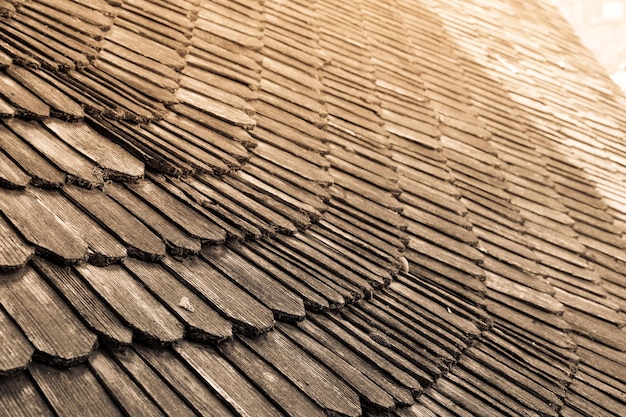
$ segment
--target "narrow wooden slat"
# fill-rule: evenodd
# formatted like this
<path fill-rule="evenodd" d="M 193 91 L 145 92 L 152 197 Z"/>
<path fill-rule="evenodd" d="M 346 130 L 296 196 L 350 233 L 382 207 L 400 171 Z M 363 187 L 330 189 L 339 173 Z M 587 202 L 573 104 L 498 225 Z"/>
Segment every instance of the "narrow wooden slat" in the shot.
<path fill-rule="evenodd" d="M 132 343 L 132 331 L 122 323 L 115 312 L 103 302 L 101 298 L 71 269 L 61 267 L 51 262 L 36 258 L 33 262 L 34 266 L 44 279 L 54 287 L 66 301 L 80 316 L 83 321 L 96 333 L 105 340 L 122 345 L 128 345 Z"/>
<path fill-rule="evenodd" d="M 84 115 L 83 108 L 78 104 L 55 87 L 37 76 L 32 72 L 23 67 L 14 66 L 6 72 L 15 80 L 19 82 L 47 104 L 50 108 L 51 113 L 59 117 L 70 120 L 82 119 Z"/>
<path fill-rule="evenodd" d="M 238 126 L 229 123 L 217 117 L 211 115 L 186 104 L 182 103 L 170 107 L 171 110 L 180 116 L 184 116 L 188 121 L 182 120 L 182 124 L 173 122 L 172 123 L 177 125 L 191 133 L 195 132 L 193 128 L 193 124 L 199 124 L 204 127 L 210 129 L 238 142 L 247 147 L 255 143 L 246 130 Z M 224 146 L 229 146 L 232 144 L 225 141 Z M 169 116 L 165 119 L 170 121 Z"/>
<path fill-rule="evenodd" d="M 113 398 L 122 410 L 129 415 L 133 415 L 151 417 L 165 417 L 163 413 L 151 400 L 115 362 L 110 356 L 100 350 L 90 357 L 89 362 L 91 369 L 102 385 Z"/>
<path fill-rule="evenodd" d="M 367 297 L 365 291 L 356 285 L 341 277 L 337 276 L 324 266 L 314 260 L 307 257 L 303 257 L 300 253 L 294 250 L 287 243 L 287 245 L 279 241 L 273 241 L 271 246 L 267 245 L 264 247 L 286 261 L 287 259 L 291 264 L 290 271 L 295 271 L 298 277 L 302 277 L 305 282 L 310 285 L 314 285 L 321 288 L 326 287 L 340 296 L 341 304 L 330 306 L 334 307 L 339 307 L 346 303 L 350 303 L 362 298 Z M 334 297 L 328 300 L 334 300 Z"/>
<path fill-rule="evenodd" d="M 233 322 L 235 331 L 241 331 L 256 334 L 268 331 L 274 327 L 274 319 L 271 310 L 261 304 L 209 265 L 199 260 L 189 260 L 180 262 L 165 258 L 162 263 L 177 276 L 200 293 L 216 310 Z"/>
<path fill-rule="evenodd" d="M 335 413 L 346 416 L 361 416 L 361 407 L 357 393 L 349 387 L 326 368 L 314 360 L 278 331 L 274 331 L 254 339 L 243 338 L 244 343 L 276 368 L 282 374 L 298 387 L 321 407 L 331 413 Z"/>
<path fill-rule="evenodd" d="M 140 356 L 149 364 L 172 389 L 176 391 L 194 411 L 197 414 L 209 417 L 227 417 L 236 415 L 205 383 L 170 350 L 156 349 L 152 349 L 142 346 L 136 346 L 135 349 Z"/>
<path fill-rule="evenodd" d="M 178 99 L 169 89 L 163 88 L 140 76 L 133 72 L 130 72 L 132 68 L 121 68 L 110 64 L 103 59 L 94 62 L 93 67 L 101 71 L 107 78 L 112 77 L 111 82 L 128 91 L 130 95 L 139 101 L 157 107 L 161 105 L 172 105 L 178 103 Z M 132 67 L 132 65 L 127 66 Z"/>
<path fill-rule="evenodd" d="M 180 319 L 186 326 L 187 337 L 200 341 L 221 342 L 232 337 L 232 325 L 191 290 L 169 273 L 159 264 L 144 262 L 133 259 L 127 259 L 124 264 L 146 287 L 150 291 Z"/>
<path fill-rule="evenodd" d="M 81 365 L 66 369 L 59 369 L 35 363 L 29 370 L 37 386 L 43 393 L 57 415 L 65 415 L 69 416 L 80 415 L 86 417 L 122 417 L 123 413 L 115 402 L 109 396 L 102 385 L 91 371 L 87 365 Z"/>
<path fill-rule="evenodd" d="M 200 346 L 188 342 L 184 342 L 175 346 L 176 351 L 205 382 L 216 393 L 239 414 L 252 417 L 274 416 L 285 416 L 282 412 L 249 382 L 245 377 L 214 349 Z"/>
<path fill-rule="evenodd" d="M 198 195 L 202 196 L 202 200 L 210 203 L 204 205 L 210 209 L 214 206 L 218 206 L 226 216 L 224 219 L 238 226 L 251 236 L 253 236 L 257 239 L 264 235 L 274 236 L 277 228 L 260 216 L 253 210 L 248 209 L 248 205 L 252 205 L 256 209 L 265 214 L 271 215 L 273 219 L 282 219 L 274 213 L 255 201 L 235 190 L 227 184 L 222 184 L 220 179 L 208 178 L 213 182 L 217 183 L 226 192 L 219 192 L 208 186 L 204 181 L 200 181 L 195 178 L 186 178 L 183 183 L 192 188 Z M 241 202 L 230 198 L 232 196 L 241 197 L 244 203 L 249 203 L 244 206 Z M 280 222 L 284 224 L 288 222 Z"/>
<path fill-rule="evenodd" d="M 0 149 L 0 186 L 12 189 L 23 189 L 31 181 L 31 177 L 24 171 Z"/>
<path fill-rule="evenodd" d="M 11 374 L 26 369 L 31 360 L 35 350 L 26 337 L 4 310 L 0 308 L 0 333 L 3 338 L 2 356 L 0 356 L 0 377 Z"/>
<path fill-rule="evenodd" d="M 193 417 L 198 416 L 168 384 L 167 380 L 160 377 L 132 348 L 121 350 L 115 350 L 111 354 L 117 362 L 134 380 L 168 416 Z"/>
<path fill-rule="evenodd" d="M 35 254 L 35 249 L 26 243 L 16 231 L 4 218 L 0 216 L 0 271 L 5 271 L 18 268 L 24 266 L 31 258 Z"/>
<path fill-rule="evenodd" d="M 150 59 L 146 59 L 139 55 L 129 56 L 121 56 L 115 53 L 110 52 L 111 49 L 119 51 L 123 51 L 127 49 L 120 47 L 114 43 L 108 42 L 103 45 L 103 50 L 100 54 L 100 59 L 112 65 L 117 70 L 121 70 L 136 77 L 134 82 L 139 82 L 138 78 L 149 83 L 154 84 L 153 88 L 164 89 L 171 93 L 175 91 L 178 85 L 176 81 L 169 77 L 166 77 L 154 71 L 150 67 L 146 67 L 149 63 L 155 67 L 160 68 L 165 68 L 175 73 L 172 69 Z M 144 62 L 144 66 L 135 61 L 129 60 L 134 58 Z"/>
<path fill-rule="evenodd" d="M 102 177 L 98 177 L 95 164 L 89 160 L 48 131 L 39 124 L 31 124 L 19 119 L 14 118 L 5 121 L 5 124 L 23 140 L 29 144 L 60 169 L 69 175 L 70 182 L 74 182 L 80 185 L 91 187 L 96 184 L 102 184 L 103 180 Z"/>
<path fill-rule="evenodd" d="M 33 189 L 32 192 L 35 197 L 47 206 L 46 207 L 64 222 L 82 238 L 89 247 L 89 262 L 102 266 L 122 260 L 127 256 L 126 248 L 117 240 L 108 233 L 96 222 L 72 203 L 58 191 L 48 191 Z"/>
<path fill-rule="evenodd" d="M 249 245 L 233 245 L 232 249 L 242 256 L 246 257 L 247 259 L 274 279 L 278 280 L 284 285 L 289 288 L 295 293 L 302 297 L 305 307 L 314 311 L 324 310 L 330 307 L 328 301 L 308 287 L 302 282 L 294 278 L 287 272 L 281 269 L 277 263 L 271 261 L 260 254 L 258 245 L 253 244 Z"/>
<path fill-rule="evenodd" d="M 393 397 L 351 365 L 333 352 L 305 333 L 297 328 L 283 325 L 279 329 L 302 349 L 329 368 L 358 393 L 366 405 L 380 411 L 390 411 L 395 408 L 395 403 Z"/>
<path fill-rule="evenodd" d="M 115 26 L 107 35 L 107 40 L 117 43 L 146 57 L 178 70 L 184 68 L 185 64 L 185 60 L 174 50 L 153 40 L 147 39 L 141 35 L 119 26 Z"/>
<path fill-rule="evenodd" d="M 11 191 L 0 188 L 0 209 L 25 240 L 35 247 L 40 254 L 52 257 L 63 263 L 70 264 L 86 259 L 88 246 L 79 236 L 76 232 L 49 210 L 31 193 L 27 191 Z"/>
<path fill-rule="evenodd" d="M 0 410 L 8 416 L 15 417 L 51 417 L 55 416 L 48 404 L 26 372 L 22 372 L 10 378 L 0 377 Z"/>
<path fill-rule="evenodd" d="M 151 177 L 150 179 L 177 197 L 186 200 L 188 205 L 202 214 L 227 232 L 227 237 L 237 240 L 241 240 L 245 237 L 260 237 L 260 231 L 244 220 L 233 219 L 228 216 L 228 211 L 220 206 L 206 199 L 206 197 L 190 186 L 178 179 L 164 178 Z"/>
<path fill-rule="evenodd" d="M 152 20 L 152 25 L 148 28 L 155 32 L 158 27 L 171 27 L 180 32 L 186 36 L 190 36 L 193 28 L 193 23 L 190 16 L 191 12 L 186 12 L 183 10 L 177 10 L 170 6 L 165 6 L 161 4 L 146 1 L 136 0 L 132 0 L 124 4 L 124 9 L 129 11 L 131 16 L 135 16 L 140 15 Z"/>
<path fill-rule="evenodd" d="M 55 167 L 32 148 L 25 143 L 3 125 L 0 125 L 0 148 L 28 174 L 31 176 L 31 183 L 37 186 L 59 188 L 65 181 L 65 174 Z"/>
<path fill-rule="evenodd" d="M 198 190 L 211 197 L 217 202 L 232 210 L 234 214 L 245 219 L 248 218 L 256 224 L 261 230 L 265 230 L 270 235 L 274 235 L 274 228 L 289 234 L 296 232 L 293 224 L 279 214 L 269 208 L 264 204 L 249 196 L 243 193 L 221 179 L 204 175 L 200 179 L 201 182 L 194 181 L 194 185 Z M 251 219 L 246 212 L 250 213 Z"/>
<path fill-rule="evenodd" d="M 181 101 L 197 109 L 227 122 L 235 126 L 241 127 L 247 130 L 251 130 L 256 125 L 256 121 L 246 113 L 240 110 L 218 101 L 182 87 L 176 91 L 176 98 Z"/>
<path fill-rule="evenodd" d="M 65 186 L 63 192 L 84 210 L 89 213 L 108 230 L 128 246 L 127 250 L 130 255 L 145 259 L 156 260 L 164 256 L 166 252 L 164 243 L 133 215 L 100 190 L 85 190 L 77 187 Z"/>
<path fill-rule="evenodd" d="M 183 326 L 167 309 L 124 269 L 118 265 L 112 265 L 106 268 L 97 267 L 86 264 L 75 267 L 78 274 L 88 282 L 91 286 L 111 307 L 134 332 L 135 336 L 157 344 L 168 344 L 183 338 Z"/>
<path fill-rule="evenodd" d="M 138 183 L 128 185 L 129 189 L 160 212 L 166 217 L 178 225 L 191 236 L 214 244 L 223 243 L 226 237 L 225 231 L 189 206 L 151 181 L 146 180 Z"/>
<path fill-rule="evenodd" d="M 296 251 L 300 255 L 305 257 L 317 264 L 324 265 L 341 285 L 341 281 L 347 281 L 348 283 L 357 287 L 367 295 L 371 294 L 373 290 L 372 284 L 362 277 L 355 273 L 349 270 L 326 254 L 311 246 L 310 242 L 315 242 L 312 238 L 303 234 L 297 234 L 295 239 L 280 237 L 277 239 L 285 245 Z M 375 277 L 371 280 L 382 284 L 382 279 Z"/>
<path fill-rule="evenodd" d="M 50 115 L 50 108 L 38 97 L 5 73 L 3 71 L 0 75 L 0 88 L 3 97 L 20 111 L 25 113 L 27 115 L 39 117 L 46 117 Z"/>
<path fill-rule="evenodd" d="M 213 149 L 205 151 L 206 145 L 199 139 L 196 136 L 190 135 L 173 127 L 167 130 L 160 125 L 152 123 L 144 127 L 150 133 L 152 141 L 162 144 L 164 151 L 170 152 L 179 158 L 192 165 L 198 172 L 213 173 L 220 175 L 228 174 L 232 169 L 241 166 L 236 160 L 228 155 L 224 155 L 217 150 Z M 172 128 L 179 131 L 172 133 Z"/>
<path fill-rule="evenodd" d="M 55 119 L 44 120 L 44 124 L 58 135 L 61 139 L 92 160 L 107 171 L 108 176 L 112 178 L 127 179 L 133 179 L 142 178 L 144 174 L 144 165 L 133 156 L 94 130 L 85 123 L 70 123 Z"/>
<path fill-rule="evenodd" d="M 256 384 L 265 394 L 279 405 L 288 415 L 296 417 L 321 417 L 326 416 L 324 410 L 275 369 L 238 340 L 234 340 L 220 348 L 222 354 L 242 372 Z"/>
<path fill-rule="evenodd" d="M 373 361 L 385 374 L 390 376 L 394 382 L 415 393 L 421 392 L 422 387 L 418 380 L 403 369 L 393 358 L 387 357 L 390 351 L 377 344 L 368 336 L 362 331 L 358 330 L 347 322 L 342 321 L 342 325 L 338 325 L 336 317 L 329 317 L 318 315 L 314 315 L 312 321 L 318 326 L 327 332 L 340 340 L 358 355 L 369 361 Z"/>
<path fill-rule="evenodd" d="M 28 266 L 16 272 L 4 276 L 0 291 L 3 306 L 8 314 L 12 317 L 34 347 L 38 356 L 44 361 L 57 364 L 72 364 L 82 360 L 92 353 L 96 349 L 97 339 L 76 316 L 65 302 L 54 291 L 35 270 Z"/>
<path fill-rule="evenodd" d="M 213 14 L 209 14 L 206 9 L 196 23 L 197 28 L 217 36 L 235 43 L 243 47 L 256 51 L 260 50 L 263 46 L 262 41 L 255 36 L 245 33 L 236 30 L 246 26 L 240 25 L 235 25 L 237 29 L 230 28 L 235 24 L 233 20 L 224 21 L 223 19 L 215 19 L 211 16 L 218 16 Z M 221 22 L 215 22 L 215 20 L 221 20 Z"/>
<path fill-rule="evenodd" d="M 201 242 L 189 236 L 168 219 L 149 206 L 146 202 L 134 195 L 120 184 L 110 184 L 106 189 L 106 193 L 117 201 L 121 205 L 131 212 L 136 217 L 139 219 L 164 240 L 172 254 L 177 255 L 186 256 L 198 254 L 201 249 Z"/>
<path fill-rule="evenodd" d="M 235 282 L 273 311 L 277 319 L 291 321 L 304 319 L 305 311 L 302 299 L 280 283 L 250 263 L 245 258 L 240 256 L 237 252 L 223 246 L 203 249 L 202 255 L 205 260 L 217 268 L 226 276 Z"/>
<path fill-rule="evenodd" d="M 180 86 L 199 94 L 205 97 L 209 97 L 226 105 L 235 109 L 241 110 L 251 116 L 254 116 L 254 107 L 242 98 L 236 95 L 227 92 L 223 90 L 204 83 L 203 80 L 197 80 L 186 75 L 181 78 Z"/>

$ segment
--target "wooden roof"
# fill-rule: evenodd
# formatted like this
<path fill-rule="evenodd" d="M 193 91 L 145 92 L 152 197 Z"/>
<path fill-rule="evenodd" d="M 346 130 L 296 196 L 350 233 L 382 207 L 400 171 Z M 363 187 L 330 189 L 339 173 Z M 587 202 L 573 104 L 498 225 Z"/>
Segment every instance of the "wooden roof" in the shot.
<path fill-rule="evenodd" d="M 541 0 L 312 0 L 97 0 L 0 0 L 0 416 L 326 416 L 622 416 L 626 414 L 626 239 L 626 100 L 554 9 Z"/>

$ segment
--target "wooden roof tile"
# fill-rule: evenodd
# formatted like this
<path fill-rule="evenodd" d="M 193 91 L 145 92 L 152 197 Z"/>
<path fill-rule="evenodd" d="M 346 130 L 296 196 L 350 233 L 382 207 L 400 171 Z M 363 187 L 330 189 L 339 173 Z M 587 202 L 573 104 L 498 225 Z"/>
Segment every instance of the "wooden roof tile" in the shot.
<path fill-rule="evenodd" d="M 153 401 L 147 396 L 115 362 L 111 357 L 99 351 L 90 358 L 89 364 L 94 374 L 108 390 L 109 395 L 111 395 L 117 403 L 120 408 L 126 412 L 132 414 L 150 416 L 165 416 Z"/>
<path fill-rule="evenodd" d="M 107 341 L 123 345 L 131 344 L 132 338 L 132 333 L 119 319 L 115 312 L 102 301 L 94 290 L 90 287 L 73 271 L 67 268 L 62 268 L 50 262 L 37 257 L 32 264 L 36 269 L 61 295 L 66 302 L 76 311 L 80 314 L 83 320 L 91 330 Z"/>
<path fill-rule="evenodd" d="M 168 415 L 175 414 L 184 417 L 190 417 L 196 415 L 190 406 L 184 402 L 181 396 L 177 395 L 174 389 L 166 384 L 156 371 L 149 366 L 133 349 L 126 349 L 112 352 L 111 355 L 116 360 L 118 365 L 134 380 L 134 382 L 144 390 L 161 410 Z"/>
<path fill-rule="evenodd" d="M 197 290 L 206 301 L 224 316 L 233 322 L 235 330 L 253 334 L 268 332 L 274 325 L 274 318 L 271 311 L 238 286 L 235 283 L 205 262 L 198 260 L 190 260 L 183 262 L 173 260 L 166 257 L 163 262 L 166 267 L 180 279 Z"/>
<path fill-rule="evenodd" d="M 15 372 L 26 369 L 31 360 L 35 350 L 33 346 L 7 313 L 0 309 L 0 328 L 4 336 L 5 334 L 6 352 L 0 361 L 0 375 L 9 375 Z"/>
<path fill-rule="evenodd" d="M 0 61 L 7 89 L 0 102 L 0 153 L 5 160 L 0 263 L 5 270 L 0 290 L 15 292 L 0 310 L 18 353 L 0 362 L 7 376 L 0 378 L 0 403 L 21 414 L 107 414 L 264 414 L 317 415 L 331 410 L 344 415 L 378 415 L 382 410 L 401 416 L 498 414 L 547 415 L 582 413 L 616 414 L 625 401 L 620 397 L 624 292 L 621 230 L 625 223 L 621 167 L 626 161 L 621 139 L 623 100 L 552 9 L 530 2 L 523 7 L 504 0 L 483 8 L 482 2 L 361 2 L 356 6 L 325 0 L 315 3 L 248 0 L 168 3 L 161 0 L 97 1 L 44 0 L 16 5 L 0 31 Z M 29 310 L 36 292 L 50 296 L 54 303 Z M 11 274 L 28 274 L 36 285 L 16 287 Z M 93 397 L 79 398 L 79 383 L 93 390 Z M 20 210 L 18 202 L 27 202 L 40 216 Z M 113 349 L 93 350 L 96 338 Z M 78 332 L 63 339 L 60 325 Z M 48 360 L 61 365 L 50 370 L 39 363 Z M 275 319 L 297 322 L 297 327 L 273 323 Z M 294 369 L 294 355 L 309 367 Z M 58 263 L 90 262 L 67 269 Z M 89 354 L 89 363 L 71 367 Z M 9 379 L 24 391 L 10 389 Z M 177 347 L 144 345 L 178 343 Z"/>
<path fill-rule="evenodd" d="M 144 171 L 144 167 L 142 163 L 130 154 L 100 134 L 85 123 L 78 123 L 74 124 L 53 119 L 48 119 L 44 121 L 45 126 L 57 134 L 57 136 L 70 145 L 75 149 L 98 164 L 101 168 L 105 170 L 105 177 L 113 179 L 135 179 L 143 177 Z"/>
<path fill-rule="evenodd" d="M 64 364 L 75 363 L 85 359 L 95 350 L 97 343 L 97 338 L 91 333 L 62 300 L 54 290 L 43 280 L 42 276 L 30 267 L 26 267 L 6 277 L 0 288 L 3 298 L 3 307 L 21 329 L 34 347 L 37 354 L 49 363 Z"/>
<path fill-rule="evenodd" d="M 66 186 L 64 190 L 65 195 L 93 217 L 108 231 L 114 235 L 126 245 L 129 254 L 142 258 L 155 260 L 165 255 L 165 244 L 133 215 L 100 190 L 86 190 L 76 187 Z"/>
<path fill-rule="evenodd" d="M 106 270 L 86 264 L 75 267 L 76 271 L 111 307 L 134 332 L 134 336 L 158 344 L 165 344 L 175 342 L 183 337 L 183 326 L 169 311 L 136 280 L 126 271 L 118 265 L 112 265 Z"/>
<path fill-rule="evenodd" d="M 187 366 L 171 350 L 155 349 L 151 349 L 144 346 L 138 346 L 135 350 L 146 364 L 153 371 L 158 374 L 165 384 L 181 397 L 184 402 L 190 407 L 195 414 L 199 413 L 211 416 L 235 416 L 234 412 L 222 402 L 216 393 L 204 384 L 194 371 Z"/>
<path fill-rule="evenodd" d="M 321 407 L 308 397 L 294 385 L 284 377 L 276 370 L 254 353 L 241 342 L 237 340 L 222 347 L 222 354 L 257 384 L 263 392 L 278 404 L 287 414 L 300 417 L 311 416 L 316 416 L 321 417 L 325 414 Z"/>
<path fill-rule="evenodd" d="M 328 411 L 342 414 L 348 416 L 357 416 L 361 414 L 361 409 L 358 396 L 350 387 L 340 380 L 326 368 L 321 365 L 305 353 L 296 348 L 293 342 L 280 332 L 272 332 L 255 339 L 243 339 L 244 343 L 258 354 L 263 356 L 267 360 L 282 374 L 314 400 L 323 408 Z M 293 363 L 298 363 L 297 368 Z M 309 381 L 305 385 L 304 380 Z"/>
<path fill-rule="evenodd" d="M 239 413 L 250 415 L 273 415 L 280 416 L 284 414 L 234 367 L 215 350 L 186 342 L 183 342 L 175 347 L 176 351 L 185 361 L 189 363 L 210 388 L 214 390 L 221 398 L 227 404 Z"/>

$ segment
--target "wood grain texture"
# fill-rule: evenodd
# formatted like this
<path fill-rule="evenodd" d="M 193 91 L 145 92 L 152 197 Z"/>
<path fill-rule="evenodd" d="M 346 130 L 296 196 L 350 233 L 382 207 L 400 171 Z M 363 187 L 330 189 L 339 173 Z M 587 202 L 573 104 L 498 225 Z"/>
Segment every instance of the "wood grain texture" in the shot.
<path fill-rule="evenodd" d="M 122 412 L 103 386 L 86 364 L 84 364 L 63 370 L 39 364 L 35 364 L 29 369 L 30 373 L 36 384 L 50 402 L 50 406 L 54 410 L 56 415 L 79 415 L 87 417 L 123 417 Z"/>
<path fill-rule="evenodd" d="M 51 113 L 55 114 L 59 117 L 70 120 L 74 120 L 81 119 L 84 115 L 83 108 L 69 97 L 56 88 L 37 76 L 31 71 L 23 67 L 14 66 L 6 72 L 9 75 L 27 88 L 38 97 L 49 105 Z"/>
<path fill-rule="evenodd" d="M 0 148 L 28 174 L 32 177 L 31 182 L 33 185 L 45 187 L 56 188 L 60 187 L 65 181 L 65 174 L 38 153 L 13 133 L 5 126 L 0 124 Z"/>
<path fill-rule="evenodd" d="M 150 291 L 186 325 L 186 336 L 194 340 L 205 342 L 222 342 L 232 337 L 232 325 L 215 310 L 160 265 L 141 261 L 130 258 L 124 262 L 125 267 L 131 271 L 146 287 Z"/>
<path fill-rule="evenodd" d="M 347 416 L 361 416 L 361 410 L 358 394 L 354 391 L 322 365 L 304 352 L 277 330 L 253 339 L 243 338 L 244 343 L 259 355 L 274 366 L 277 370 L 298 387 L 321 407 L 331 413 Z"/>
<path fill-rule="evenodd" d="M 241 415 L 253 417 L 260 417 L 269 415 L 284 416 L 284 414 L 221 355 L 214 349 L 187 342 L 184 342 L 175 346 L 175 350 L 204 381 L 207 385 L 219 395 L 223 401 Z"/>
<path fill-rule="evenodd" d="M 52 417 L 55 415 L 37 388 L 26 372 L 22 372 L 10 378 L 0 378 L 0 410 L 8 416 L 21 417 Z"/>
<path fill-rule="evenodd" d="M 24 266 L 31 259 L 35 252 L 35 249 L 26 243 L 13 227 L 2 217 L 0 217 L 0 271 L 5 271 L 18 268 Z"/>
<path fill-rule="evenodd" d="M 38 356 L 43 360 L 50 363 L 70 365 L 87 357 L 96 349 L 97 337 L 90 331 L 86 327 L 63 300 L 43 279 L 35 270 L 28 266 L 13 273 L 5 276 L 0 287 L 0 294 L 3 307 L 21 329 L 36 350 Z"/>
<path fill-rule="evenodd" d="M 215 392 L 210 389 L 195 372 L 186 365 L 172 350 L 152 349 L 142 346 L 137 346 L 135 349 L 142 359 L 146 361 L 151 367 L 195 412 L 197 414 L 210 417 L 223 417 L 236 416 L 235 412 L 224 404 Z"/>
<path fill-rule="evenodd" d="M 165 245 L 162 240 L 153 233 L 142 223 L 128 211 L 100 190 L 86 190 L 76 187 L 66 186 L 63 191 L 69 198 L 92 216 L 106 229 L 128 246 L 127 250 L 129 254 L 144 259 L 156 260 L 164 256 L 166 252 Z"/>
<path fill-rule="evenodd" d="M 302 299 L 269 275 L 248 262 L 246 258 L 240 256 L 237 252 L 225 247 L 203 248 L 202 255 L 205 260 L 220 270 L 223 275 L 235 282 L 273 311 L 276 318 L 281 320 L 294 321 L 305 319 L 305 311 Z"/>
<path fill-rule="evenodd" d="M 0 185 L 7 188 L 16 189 L 23 189 L 31 180 L 30 176 L 19 166 L 3 152 L 0 151 Z"/>
<path fill-rule="evenodd" d="M 153 417 L 161 417 L 165 415 L 157 406 L 141 389 L 121 367 L 119 367 L 111 357 L 100 350 L 91 356 L 89 360 L 90 368 L 98 379 L 122 410 L 130 415 Z"/>
<path fill-rule="evenodd" d="M 0 377 L 7 375 L 26 369 L 34 353 L 34 348 L 25 336 L 3 309 L 0 309 L 0 333 L 4 339 L 1 358 L 0 359 Z"/>
<path fill-rule="evenodd" d="M 233 322 L 234 330 L 255 334 L 262 333 L 270 330 L 274 325 L 274 318 L 271 310 L 264 306 L 233 282 L 205 262 L 198 260 L 187 260 L 183 262 L 176 261 L 166 257 L 162 262 L 173 274 L 196 290 L 209 304 L 227 318 Z"/>
<path fill-rule="evenodd" d="M 0 84 L 3 98 L 27 115 L 32 115 L 38 117 L 45 117 L 49 116 L 50 112 L 49 106 L 19 83 L 4 72 L 0 73 Z"/>
<path fill-rule="evenodd" d="M 307 334 L 295 327 L 281 325 L 280 330 L 303 350 L 328 367 L 345 382 L 356 391 L 358 392 L 365 405 L 379 411 L 390 411 L 395 408 L 395 402 L 392 396 L 390 395 L 342 358 Z"/>
<path fill-rule="evenodd" d="M 277 403 L 285 413 L 291 416 L 303 417 L 314 416 L 322 417 L 326 415 L 323 409 L 310 398 L 301 391 L 292 383 L 269 364 L 238 340 L 234 341 L 220 347 L 220 352 L 224 356 L 235 366 L 242 372 L 246 374 L 260 389 L 267 396 Z"/>
<path fill-rule="evenodd" d="M 157 210 L 164 216 L 179 226 L 189 235 L 203 241 L 207 241 L 213 244 L 222 243 L 226 237 L 225 231 L 180 200 L 156 184 L 150 181 L 144 181 L 137 183 L 128 185 L 129 189 Z"/>
<path fill-rule="evenodd" d="M 180 340 L 183 336 L 183 325 L 165 307 L 125 270 L 120 265 L 112 265 L 106 268 L 100 268 L 86 264 L 75 267 L 78 274 L 89 283 L 92 288 L 97 292 L 134 332 L 135 336 L 157 344 L 167 344 Z"/>
<path fill-rule="evenodd" d="M 95 221 L 63 195 L 57 191 L 46 191 L 38 189 L 33 189 L 32 192 L 35 197 L 47 206 L 46 207 L 65 223 L 79 236 L 83 239 L 88 246 L 89 253 L 88 256 L 91 263 L 102 266 L 122 260 L 127 256 L 127 251 L 123 244 L 112 236 Z"/>
<path fill-rule="evenodd" d="M 178 70 L 184 68 L 185 62 L 183 58 L 174 50 L 153 40 L 147 39 L 139 34 L 133 32 L 117 25 L 109 34 L 107 39 L 120 45 L 124 46 L 133 51 L 146 57 Z"/>
<path fill-rule="evenodd" d="M 253 129 L 257 122 L 245 112 L 229 105 L 182 87 L 176 91 L 176 98 L 182 102 L 210 115 L 225 121 L 235 126 L 241 127 L 247 130 Z"/>
<path fill-rule="evenodd" d="M 52 257 L 63 263 L 70 264 L 86 259 L 88 246 L 70 226 L 55 215 L 33 194 L 27 191 L 11 191 L 4 189 L 0 189 L 0 209 L 15 229 L 19 231 L 20 235 L 36 249 L 42 255 Z"/>
<path fill-rule="evenodd" d="M 62 171 L 68 174 L 69 180 L 82 186 L 90 187 L 103 182 L 102 176 L 98 176 L 95 164 L 86 158 L 43 127 L 42 125 L 29 123 L 19 119 L 12 119 L 4 122 L 8 127 L 24 141 L 29 144 Z"/>
<path fill-rule="evenodd" d="M 103 340 L 122 345 L 128 345 L 132 343 L 132 331 L 121 322 L 116 312 L 109 307 L 90 286 L 71 269 L 62 267 L 38 257 L 33 261 L 33 265 L 46 281 L 52 285 L 64 299 L 80 316 L 90 329 L 99 335 Z"/>
<path fill-rule="evenodd" d="M 85 123 L 70 123 L 55 119 L 49 119 L 44 121 L 45 126 L 57 134 L 65 142 L 107 171 L 107 177 L 126 179 L 133 179 L 142 178 L 144 174 L 144 165 L 132 155 L 105 137 L 99 134 Z"/>
<path fill-rule="evenodd" d="M 274 279 L 279 281 L 285 286 L 290 289 L 302 299 L 306 308 L 317 311 L 326 309 L 330 307 L 329 303 L 325 299 L 310 288 L 306 286 L 306 284 L 295 278 L 287 271 L 281 268 L 278 263 L 272 262 L 270 258 L 265 257 L 262 250 L 255 244 L 249 245 L 233 245 L 232 249 L 262 270 Z"/>
<path fill-rule="evenodd" d="M 119 184 L 109 184 L 106 189 L 105 192 L 139 219 L 164 240 L 172 254 L 183 256 L 198 254 L 201 248 L 201 242 L 197 239 L 191 237 L 174 224 L 167 218 L 162 215 L 140 198 L 135 195 L 123 186 Z"/>
<path fill-rule="evenodd" d="M 114 350 L 111 355 L 117 363 L 146 393 L 166 414 L 170 416 L 193 417 L 197 415 L 190 406 L 183 401 L 183 397 L 179 396 L 168 384 L 167 378 L 163 378 L 142 359 L 132 348 L 121 350 Z"/>

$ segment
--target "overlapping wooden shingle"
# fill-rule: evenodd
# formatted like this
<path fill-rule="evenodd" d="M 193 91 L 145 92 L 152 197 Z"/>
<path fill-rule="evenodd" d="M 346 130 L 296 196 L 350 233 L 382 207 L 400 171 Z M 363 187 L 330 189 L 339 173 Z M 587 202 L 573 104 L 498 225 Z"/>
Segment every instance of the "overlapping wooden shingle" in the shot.
<path fill-rule="evenodd" d="M 416 0 L 283 2 L 278 0 L 196 1 L 129 0 L 125 1 L 40 0 L 0 2 L 0 187 L 0 334 L 0 411 L 15 415 L 395 415 L 399 416 L 472 415 L 620 415 L 625 408 L 624 337 L 624 224 L 624 100 L 552 8 L 538 3 Z"/>

